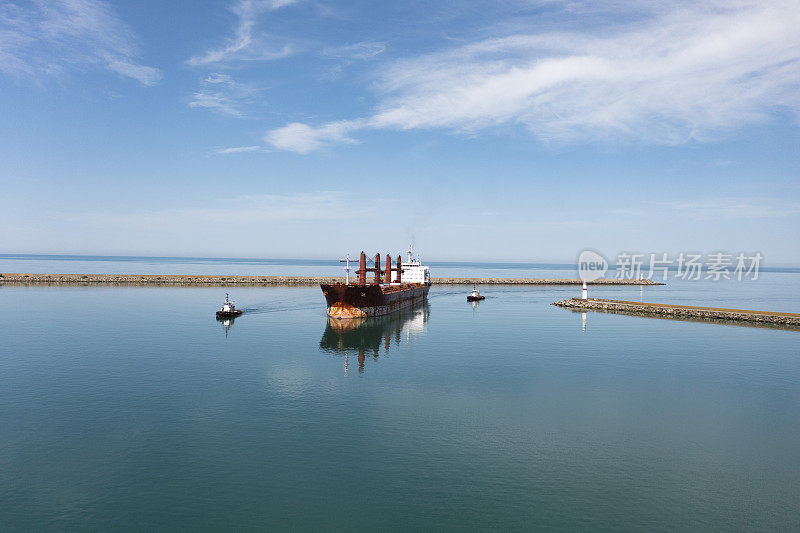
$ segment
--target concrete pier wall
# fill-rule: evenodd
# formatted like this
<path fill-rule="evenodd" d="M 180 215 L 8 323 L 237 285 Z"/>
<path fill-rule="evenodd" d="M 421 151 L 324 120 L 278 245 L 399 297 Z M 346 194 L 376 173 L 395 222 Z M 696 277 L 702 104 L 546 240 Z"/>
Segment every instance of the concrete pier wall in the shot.
<path fill-rule="evenodd" d="M 579 279 L 557 278 L 432 278 L 432 284 L 453 285 L 581 285 L 583 282 Z M 633 279 L 600 279 L 586 283 L 590 285 L 665 285 L 664 283 L 660 283 L 645 279 L 641 280 Z"/>
<path fill-rule="evenodd" d="M 49 284 L 124 284 L 147 285 L 240 285 L 317 285 L 323 283 L 344 282 L 344 277 L 273 276 L 232 276 L 210 275 L 148 275 L 126 274 L 61 274 L 1 273 L 0 283 Z M 581 285 L 581 279 L 514 278 L 432 278 L 432 284 L 448 285 Z M 600 279 L 590 283 L 594 285 L 663 285 L 649 280 L 632 280 Z"/>
<path fill-rule="evenodd" d="M 800 314 L 749 310 L 703 307 L 625 301 L 591 298 L 585 300 L 578 298 L 573 298 L 557 302 L 551 305 L 578 310 L 593 310 L 641 315 L 651 315 L 676 318 L 726 320 L 787 326 L 800 326 Z"/>

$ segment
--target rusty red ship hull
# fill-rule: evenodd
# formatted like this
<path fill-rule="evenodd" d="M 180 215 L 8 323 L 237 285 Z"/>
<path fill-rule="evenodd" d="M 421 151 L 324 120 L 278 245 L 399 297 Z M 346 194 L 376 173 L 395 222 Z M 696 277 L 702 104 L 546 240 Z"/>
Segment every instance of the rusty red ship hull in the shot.
<path fill-rule="evenodd" d="M 415 283 L 406 283 L 386 285 L 370 284 L 358 284 L 348 285 L 341 283 L 335 284 L 320 284 L 326 299 L 328 316 L 339 319 L 345 319 L 360 318 L 385 315 L 413 305 L 426 300 L 430 285 Z"/>

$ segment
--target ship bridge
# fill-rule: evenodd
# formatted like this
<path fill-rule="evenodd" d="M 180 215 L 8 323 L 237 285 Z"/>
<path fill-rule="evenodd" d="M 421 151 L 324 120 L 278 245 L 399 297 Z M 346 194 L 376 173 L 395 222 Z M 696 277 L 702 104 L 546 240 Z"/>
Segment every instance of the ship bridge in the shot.
<path fill-rule="evenodd" d="M 403 283 L 411 283 L 430 284 L 430 274 L 428 266 L 422 265 L 418 257 L 414 253 L 412 244 L 406 252 L 407 256 L 407 261 L 401 263 L 402 273 L 402 279 Z"/>

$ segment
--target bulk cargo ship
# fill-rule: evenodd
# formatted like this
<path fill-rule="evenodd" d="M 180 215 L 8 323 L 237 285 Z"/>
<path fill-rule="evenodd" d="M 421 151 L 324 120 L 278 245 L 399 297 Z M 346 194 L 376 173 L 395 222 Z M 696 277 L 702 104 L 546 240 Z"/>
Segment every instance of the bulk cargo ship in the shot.
<path fill-rule="evenodd" d="M 430 278 L 429 267 L 422 265 L 411 248 L 407 251 L 408 259 L 404 263 L 399 254 L 394 267 L 390 254 L 386 255 L 385 269 L 381 269 L 381 254 L 376 255 L 373 263 L 375 267 L 367 268 L 367 259 L 365 253 L 361 252 L 357 273 L 358 283 L 350 284 L 349 256 L 345 268 L 347 275 L 345 283 L 321 284 L 321 288 L 326 298 L 328 316 L 337 319 L 350 319 L 384 315 L 410 306 L 426 299 L 430 286 Z M 368 284 L 367 273 L 374 273 L 373 279 Z"/>

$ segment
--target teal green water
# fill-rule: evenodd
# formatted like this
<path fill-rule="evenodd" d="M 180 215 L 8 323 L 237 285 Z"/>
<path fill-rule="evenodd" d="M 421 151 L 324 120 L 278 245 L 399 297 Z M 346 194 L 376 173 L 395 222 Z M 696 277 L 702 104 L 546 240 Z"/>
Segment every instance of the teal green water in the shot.
<path fill-rule="evenodd" d="M 227 327 L 212 317 L 225 292 L 218 288 L 95 287 L 0 287 L 0 527 L 4 530 L 374 530 L 687 529 L 698 530 L 800 530 L 800 332 L 588 313 L 584 330 L 581 314 L 548 305 L 576 293 L 573 287 L 484 288 L 487 299 L 474 308 L 464 300 L 468 287 L 432 288 L 428 305 L 344 332 L 329 328 L 319 288 L 234 288 L 231 295 L 247 312 Z M 629 289 L 604 289 L 603 296 L 630 299 Z"/>

